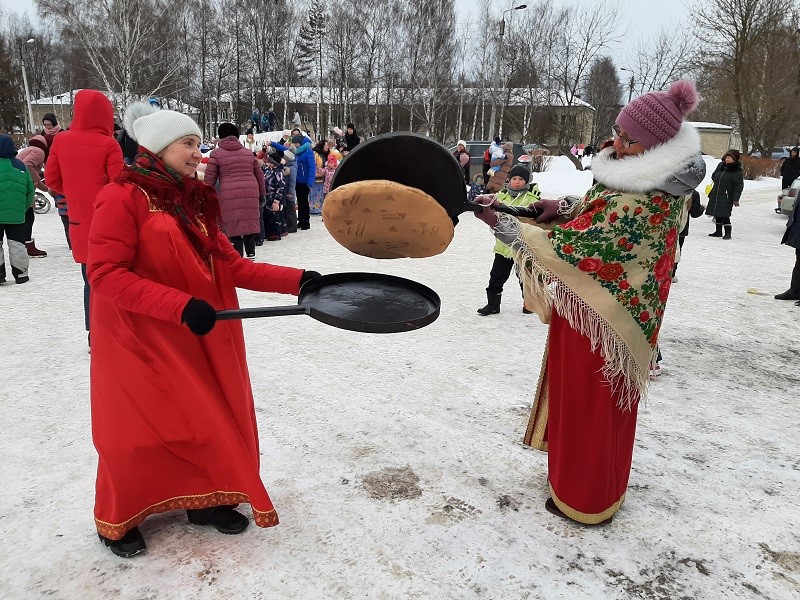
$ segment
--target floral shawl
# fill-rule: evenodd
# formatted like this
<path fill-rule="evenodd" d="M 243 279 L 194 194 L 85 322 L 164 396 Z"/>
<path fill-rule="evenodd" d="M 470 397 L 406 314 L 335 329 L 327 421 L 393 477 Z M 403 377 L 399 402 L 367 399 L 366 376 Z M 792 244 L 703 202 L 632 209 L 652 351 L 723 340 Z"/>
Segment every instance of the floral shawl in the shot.
<path fill-rule="evenodd" d="M 694 162 L 699 151 L 699 136 L 693 131 L 642 154 L 617 160 L 607 148 L 592 167 L 599 182 L 590 189 L 567 221 L 549 230 L 529 224 L 517 225 L 518 234 L 514 244 L 514 258 L 522 274 L 526 304 L 535 308 L 543 322 L 549 322 L 552 307 L 577 330 L 589 338 L 605 359 L 604 376 L 619 392 L 621 407 L 629 408 L 646 394 L 649 381 L 649 366 L 653 359 L 671 283 L 671 274 L 678 250 L 678 234 L 687 219 L 690 197 L 659 192 L 652 177 L 669 178 L 674 183 L 676 173 L 684 170 L 688 162 Z M 513 226 L 514 217 L 501 214 L 497 230 Z M 623 183 L 627 171 L 637 175 L 628 186 Z M 667 146 L 670 152 L 657 152 Z M 663 185 L 673 190 L 675 185 Z"/>

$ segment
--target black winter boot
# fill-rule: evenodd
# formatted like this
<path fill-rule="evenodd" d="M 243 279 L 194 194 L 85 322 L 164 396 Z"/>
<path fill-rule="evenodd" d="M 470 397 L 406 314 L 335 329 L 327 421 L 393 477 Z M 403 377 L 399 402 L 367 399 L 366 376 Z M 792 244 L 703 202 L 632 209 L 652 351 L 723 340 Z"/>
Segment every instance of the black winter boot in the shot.
<path fill-rule="evenodd" d="M 723 225 L 718 223 L 717 225 L 716 223 L 716 229 L 714 233 L 709 234 L 709 237 L 722 237 L 723 235 Z"/>
<path fill-rule="evenodd" d="M 724 225 L 724 229 L 725 233 L 723 237 L 723 239 L 727 240 L 731 240 L 732 225 Z"/>
<path fill-rule="evenodd" d="M 782 293 L 775 295 L 774 298 L 778 300 L 800 300 L 800 294 L 792 289 L 790 289 Z"/>
<path fill-rule="evenodd" d="M 232 506 L 225 505 L 204 509 L 187 509 L 187 516 L 190 523 L 197 525 L 210 525 L 216 528 L 220 532 L 226 534 L 238 534 L 242 532 L 247 528 L 249 521 L 246 516 L 234 510 Z"/>
<path fill-rule="evenodd" d="M 500 312 L 501 294 L 496 294 L 487 292 L 487 305 L 477 310 L 477 313 L 483 316 L 486 316 L 494 314 L 498 314 Z"/>
<path fill-rule="evenodd" d="M 142 535 L 139 531 L 137 526 L 129 530 L 120 540 L 112 540 L 99 534 L 98 535 L 100 539 L 111 551 L 115 555 L 125 558 L 129 558 L 139 554 L 146 550 L 146 545 Z"/>
<path fill-rule="evenodd" d="M 792 272 L 790 288 L 781 294 L 775 295 L 775 299 L 782 300 L 800 300 L 800 258 L 798 258 Z"/>

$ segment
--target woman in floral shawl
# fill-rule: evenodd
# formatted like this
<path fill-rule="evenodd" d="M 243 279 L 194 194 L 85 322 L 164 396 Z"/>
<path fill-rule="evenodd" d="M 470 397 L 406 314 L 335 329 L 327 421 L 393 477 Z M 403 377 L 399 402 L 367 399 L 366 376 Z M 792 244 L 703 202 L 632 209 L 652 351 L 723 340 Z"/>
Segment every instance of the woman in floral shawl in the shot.
<path fill-rule="evenodd" d="M 614 144 L 599 152 L 591 166 L 597 182 L 576 206 L 550 199 L 536 202 L 527 219 L 495 212 L 490 206 L 477 216 L 491 225 L 497 238 L 513 245 L 514 259 L 523 277 L 526 302 L 550 326 L 546 353 L 524 443 L 547 452 L 550 495 L 545 508 L 552 513 L 585 524 L 608 523 L 624 501 L 631 466 L 638 402 L 646 395 L 649 373 L 670 288 L 672 268 L 678 252 L 678 234 L 687 219 L 689 194 L 702 181 L 706 169 L 700 153 L 700 139 L 695 129 L 682 121 L 700 101 L 693 83 L 685 80 L 674 83 L 667 92 L 650 92 L 629 103 L 616 119 Z"/>

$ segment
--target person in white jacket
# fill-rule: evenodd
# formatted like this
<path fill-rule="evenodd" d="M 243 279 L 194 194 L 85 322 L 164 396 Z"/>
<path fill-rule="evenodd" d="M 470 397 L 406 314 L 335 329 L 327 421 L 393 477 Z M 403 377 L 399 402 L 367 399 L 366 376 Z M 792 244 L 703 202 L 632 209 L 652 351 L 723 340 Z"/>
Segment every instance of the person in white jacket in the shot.
<path fill-rule="evenodd" d="M 244 142 L 243 141 L 243 146 L 255 154 L 261 149 L 261 144 L 255 139 L 252 128 L 246 131 L 246 138 Z"/>

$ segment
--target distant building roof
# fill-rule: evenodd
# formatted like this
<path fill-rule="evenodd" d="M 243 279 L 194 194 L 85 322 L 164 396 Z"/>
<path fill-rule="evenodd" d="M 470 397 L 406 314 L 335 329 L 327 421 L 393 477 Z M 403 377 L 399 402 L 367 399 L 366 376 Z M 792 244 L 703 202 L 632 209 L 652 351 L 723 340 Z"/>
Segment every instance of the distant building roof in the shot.
<path fill-rule="evenodd" d="M 716 129 L 729 132 L 733 130 L 732 126 L 722 124 L 707 122 L 686 122 L 693 126 L 697 129 Z"/>
<path fill-rule="evenodd" d="M 538 106 L 571 106 L 595 109 L 576 95 L 570 104 L 567 100 L 567 96 L 561 91 L 551 91 L 543 89 L 513 88 L 510 91 L 509 105 L 520 106 L 532 103 Z M 289 101 L 298 103 L 311 104 L 316 103 L 319 91 L 316 86 L 295 86 L 289 88 Z M 377 104 L 385 103 L 388 89 L 381 87 L 371 89 L 371 94 L 378 99 Z M 349 87 L 346 92 L 349 98 L 363 98 L 365 94 L 365 88 Z M 323 100 L 338 96 L 340 92 L 339 88 L 322 87 Z M 429 98 L 432 92 L 430 88 L 414 89 L 415 96 L 423 98 Z M 220 95 L 218 102 L 231 103 L 235 98 L 235 92 L 228 92 Z M 410 93 L 411 89 L 395 87 L 392 92 L 395 99 Z M 239 96 L 242 101 L 247 101 L 251 96 L 250 87 L 239 89 Z M 285 95 L 285 88 L 275 88 L 274 100 L 280 101 Z M 478 93 L 480 88 L 470 87 L 462 90 L 474 96 Z M 484 93 L 488 99 L 491 94 L 491 89 L 485 89 Z"/>
<path fill-rule="evenodd" d="M 76 89 L 47 97 L 31 100 L 31 105 L 42 105 L 57 106 L 70 103 L 70 99 L 82 89 Z M 157 98 L 163 108 L 187 114 L 199 113 L 199 109 L 176 99 L 167 97 Z M 117 93 L 104 90 L 98 90 L 110 99 L 115 108 L 120 106 L 121 100 L 121 95 Z M 131 101 L 145 101 L 154 96 L 148 95 L 132 94 Z"/>

